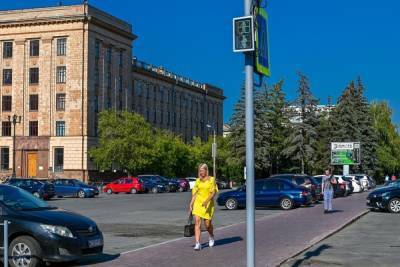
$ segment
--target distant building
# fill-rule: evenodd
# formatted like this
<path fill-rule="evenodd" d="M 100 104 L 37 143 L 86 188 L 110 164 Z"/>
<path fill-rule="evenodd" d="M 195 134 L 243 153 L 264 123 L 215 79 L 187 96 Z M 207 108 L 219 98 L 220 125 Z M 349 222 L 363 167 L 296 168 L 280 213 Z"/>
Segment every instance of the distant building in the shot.
<path fill-rule="evenodd" d="M 12 125 L 7 118 L 15 114 L 22 117 L 22 122 L 16 125 L 16 175 L 24 177 L 72 177 L 87 180 L 100 176 L 98 170 L 88 156 L 88 150 L 98 142 L 98 113 L 104 109 L 137 111 L 156 127 L 164 128 L 181 135 L 188 141 L 195 136 L 207 139 L 207 123 L 214 124 L 217 134 L 222 134 L 222 126 L 223 94 L 222 90 L 211 85 L 199 83 L 137 61 L 132 59 L 132 43 L 136 38 L 130 24 L 87 4 L 18 10 L 0 11 L 0 176 L 12 174 L 13 156 Z"/>
<path fill-rule="evenodd" d="M 231 133 L 231 128 L 229 124 L 224 124 L 223 127 L 223 137 L 226 137 L 230 135 Z"/>
<path fill-rule="evenodd" d="M 301 107 L 297 106 L 289 106 L 287 109 L 287 113 L 290 114 L 289 120 L 293 123 L 300 123 L 301 121 Z M 321 114 L 324 112 L 326 112 L 328 114 L 332 112 L 334 110 L 335 106 L 333 105 L 317 105 L 316 110 L 317 115 Z"/>

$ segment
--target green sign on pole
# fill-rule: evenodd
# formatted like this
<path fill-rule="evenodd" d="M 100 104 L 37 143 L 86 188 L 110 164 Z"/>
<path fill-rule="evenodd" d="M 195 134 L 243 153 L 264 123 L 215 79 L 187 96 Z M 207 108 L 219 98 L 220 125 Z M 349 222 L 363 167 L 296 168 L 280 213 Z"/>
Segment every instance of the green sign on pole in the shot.
<path fill-rule="evenodd" d="M 256 43 L 255 50 L 255 71 L 261 75 L 268 77 L 270 77 L 270 68 L 268 38 L 268 17 L 267 13 L 265 9 L 261 7 L 257 7 L 255 11 L 256 11 L 256 32 L 255 39 Z"/>

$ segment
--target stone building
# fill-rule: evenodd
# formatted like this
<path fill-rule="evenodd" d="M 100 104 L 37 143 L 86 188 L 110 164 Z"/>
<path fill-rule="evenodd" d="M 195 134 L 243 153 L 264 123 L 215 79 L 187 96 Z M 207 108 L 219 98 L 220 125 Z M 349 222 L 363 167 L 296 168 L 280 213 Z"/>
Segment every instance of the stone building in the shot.
<path fill-rule="evenodd" d="M 159 106 L 158 113 L 166 112 L 164 117 L 160 115 L 154 125 L 158 127 L 164 127 L 184 136 L 187 141 L 195 135 L 206 139 L 204 131 L 206 122 L 215 123 L 218 132 L 222 131 L 222 90 L 208 85 L 194 86 L 176 79 L 158 74 L 140 67 L 134 62 L 132 67 L 132 43 L 136 38 L 132 31 L 131 25 L 90 5 L 78 5 L 4 11 L 0 12 L 0 176 L 10 175 L 13 167 L 13 126 L 8 117 L 14 115 L 21 116 L 21 122 L 16 124 L 15 167 L 17 176 L 42 178 L 51 177 L 74 177 L 86 180 L 99 174 L 88 156 L 88 151 L 97 141 L 98 112 L 105 109 L 138 111 L 146 117 L 147 111 Z M 140 102 L 139 90 L 147 93 L 147 87 L 139 84 L 154 85 L 162 90 L 157 92 L 156 104 L 143 97 Z M 190 115 L 181 116 L 183 102 L 175 102 L 178 95 L 187 97 L 191 101 Z M 207 117 L 200 117 L 201 108 L 197 102 L 202 102 L 214 105 Z M 178 119 L 192 122 L 192 128 L 176 127 Z M 168 121 L 167 112 L 170 112 L 170 127 L 160 121 Z M 163 103 L 170 103 L 170 109 L 164 107 Z M 167 95 L 174 98 L 173 102 L 169 102 Z M 210 119 L 210 113 L 216 119 Z"/>

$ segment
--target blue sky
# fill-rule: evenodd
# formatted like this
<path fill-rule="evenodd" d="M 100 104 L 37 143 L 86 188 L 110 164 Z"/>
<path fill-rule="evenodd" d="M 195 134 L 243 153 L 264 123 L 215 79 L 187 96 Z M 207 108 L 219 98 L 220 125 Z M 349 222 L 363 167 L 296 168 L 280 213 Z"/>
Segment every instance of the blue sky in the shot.
<path fill-rule="evenodd" d="M 332 1 L 310 0 L 305 1 L 291 0 L 270 0 L 268 6 L 272 76 L 266 82 L 273 83 L 281 79 L 285 80 L 284 89 L 289 99 L 294 99 L 297 83 L 296 71 L 301 71 L 310 77 L 313 93 L 325 104 L 329 95 L 336 99 L 349 81 L 361 76 L 367 89 L 367 97 L 371 100 L 388 100 L 395 111 L 395 121 L 400 123 L 400 36 L 399 32 L 400 20 L 398 13 L 400 9 L 400 1 L 394 0 L 377 1 L 367 0 L 338 0 Z M 232 53 L 232 17 L 243 15 L 243 0 L 208 0 L 196 1 L 172 0 L 168 1 L 158 0 L 150 1 L 140 0 L 89 0 L 89 3 L 131 23 L 135 32 L 139 37 L 133 46 L 133 53 L 140 59 L 156 65 L 161 65 L 177 73 L 202 81 L 214 84 L 224 89 L 227 99 L 224 105 L 224 119 L 228 122 L 234 104 L 237 100 L 243 77 L 243 55 Z M 59 1 L 53 0 L 1 0 L 0 9 L 10 9 L 39 6 L 57 5 Z M 66 4 L 79 3 L 83 1 L 70 0 L 61 2 Z"/>

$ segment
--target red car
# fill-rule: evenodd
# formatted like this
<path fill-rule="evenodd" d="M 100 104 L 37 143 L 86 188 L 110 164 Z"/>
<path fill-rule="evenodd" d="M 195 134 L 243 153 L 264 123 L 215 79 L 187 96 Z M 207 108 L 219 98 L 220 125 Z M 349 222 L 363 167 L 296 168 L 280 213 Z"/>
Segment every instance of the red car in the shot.
<path fill-rule="evenodd" d="M 144 186 L 139 180 L 138 178 L 134 177 L 125 177 L 117 180 L 111 183 L 106 185 L 103 190 L 104 192 L 109 194 L 116 193 L 130 193 L 134 194 L 145 191 Z"/>

